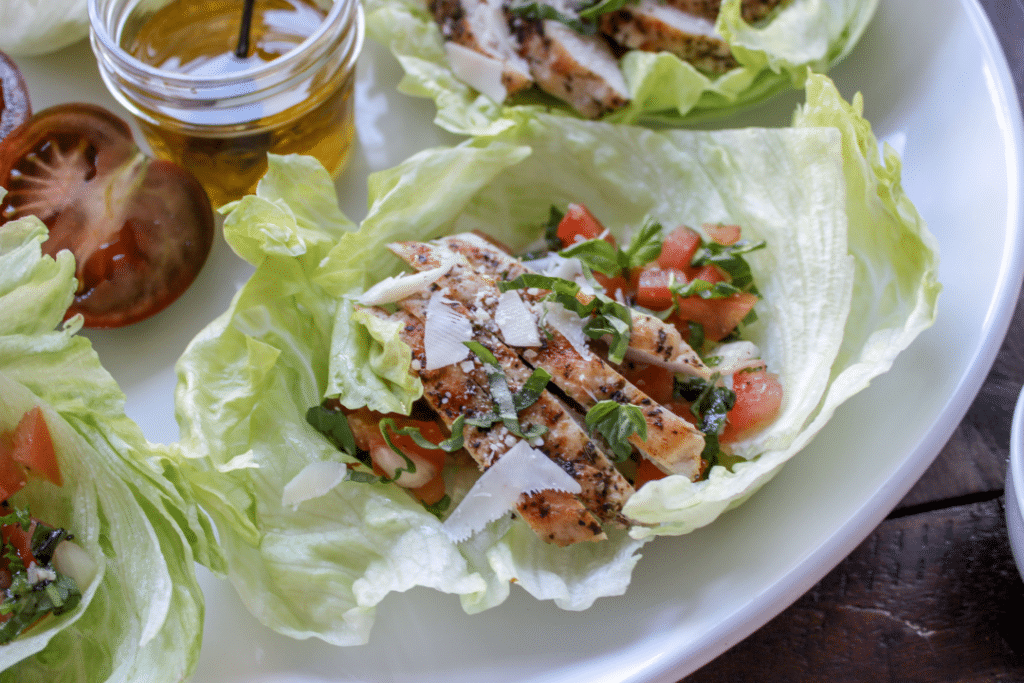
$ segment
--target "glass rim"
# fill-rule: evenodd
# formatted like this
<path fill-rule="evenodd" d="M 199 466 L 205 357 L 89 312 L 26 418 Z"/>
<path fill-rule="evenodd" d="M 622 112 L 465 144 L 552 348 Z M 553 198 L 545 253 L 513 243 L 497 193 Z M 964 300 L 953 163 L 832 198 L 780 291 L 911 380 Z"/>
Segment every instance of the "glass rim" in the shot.
<path fill-rule="evenodd" d="M 111 33 L 107 16 L 100 11 L 100 3 L 122 8 L 115 17 L 119 22 L 125 15 L 123 10 L 130 10 L 139 4 L 140 0 L 87 0 L 92 43 L 104 53 L 104 61 L 113 62 L 112 66 L 123 75 L 131 74 L 135 80 L 157 79 L 181 88 L 195 88 L 216 89 L 238 83 L 260 80 L 284 71 L 304 70 L 328 53 L 339 37 L 344 37 L 354 20 L 358 25 L 361 8 L 359 0 L 335 0 L 320 26 L 299 44 L 280 57 L 270 62 L 222 75 L 196 77 L 174 71 L 159 68 L 143 62 L 122 48 Z M 350 40 L 349 54 L 344 55 L 344 62 L 354 62 L 361 40 Z"/>

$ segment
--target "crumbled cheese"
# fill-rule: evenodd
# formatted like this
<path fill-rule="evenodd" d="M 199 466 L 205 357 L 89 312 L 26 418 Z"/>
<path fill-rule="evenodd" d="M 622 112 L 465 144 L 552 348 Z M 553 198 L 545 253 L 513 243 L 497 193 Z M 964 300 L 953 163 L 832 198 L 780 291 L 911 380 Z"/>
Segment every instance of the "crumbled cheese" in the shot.
<path fill-rule="evenodd" d="M 26 569 L 26 573 L 29 584 L 34 586 L 40 583 L 48 581 L 55 581 L 58 575 L 50 568 L 39 566 L 33 560 Z"/>
<path fill-rule="evenodd" d="M 467 359 L 460 364 L 460 369 L 465 373 L 469 373 L 473 372 L 475 365 L 473 359 Z"/>

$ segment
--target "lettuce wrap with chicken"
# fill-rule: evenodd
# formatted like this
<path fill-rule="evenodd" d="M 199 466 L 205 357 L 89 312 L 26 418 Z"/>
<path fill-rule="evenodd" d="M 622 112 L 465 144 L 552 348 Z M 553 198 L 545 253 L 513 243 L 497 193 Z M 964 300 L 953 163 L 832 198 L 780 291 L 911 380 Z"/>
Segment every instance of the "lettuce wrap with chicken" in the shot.
<path fill-rule="evenodd" d="M 369 0 L 365 4 L 368 36 L 392 50 L 405 72 L 398 89 L 410 95 L 433 99 L 437 107 L 436 124 L 456 134 L 493 135 L 536 111 L 551 111 L 620 123 L 655 122 L 675 124 L 717 118 L 748 108 L 782 91 L 803 86 L 809 69 L 824 74 L 853 49 L 877 9 L 877 0 L 820 0 L 691 2 L 687 0 L 624 2 L 490 2 L 479 0 Z M 602 26 L 619 35 L 608 48 Z M 574 10 L 582 14 L 604 11 L 581 24 Z M 665 45 L 652 43 L 646 36 L 670 36 Z M 661 13 L 681 14 L 667 21 L 674 29 L 667 31 Z M 634 15 L 646 13 L 656 15 L 648 19 Z"/>
<path fill-rule="evenodd" d="M 707 524 L 754 493 L 820 430 L 841 403 L 868 385 L 934 319 L 938 294 L 936 242 L 900 186 L 900 161 L 891 149 L 879 150 L 858 98 L 846 103 L 827 77 L 814 75 L 790 128 L 706 132 L 650 130 L 541 114 L 494 137 L 425 151 L 369 179 L 369 213 L 358 228 L 339 211 L 330 178 L 305 157 L 274 157 L 256 193 L 226 207 L 225 234 L 233 249 L 256 267 L 228 310 L 194 339 L 179 361 L 176 407 L 183 438 L 174 448 L 202 506 L 215 518 L 234 586 L 257 619 L 283 634 L 347 645 L 367 641 L 378 603 L 389 593 L 424 586 L 459 595 L 465 611 L 475 613 L 505 601 L 513 584 L 564 609 L 584 610 L 599 597 L 624 593 L 643 545 L 659 535 L 683 534 Z M 480 231 L 518 253 L 542 237 L 551 207 L 573 202 L 586 204 L 623 245 L 653 217 L 665 225 L 735 224 L 766 247 L 746 256 L 761 297 L 743 334 L 779 378 L 786 394 L 775 421 L 732 444 L 733 458 L 698 477 L 671 475 L 643 484 L 622 507 L 627 526 L 606 525 L 600 541 L 561 546 L 543 541 L 519 514 L 505 514 L 465 537 L 447 528 L 480 470 L 444 465 L 451 506 L 431 510 L 395 482 L 376 474 L 345 445 L 346 436 L 310 416 L 325 401 L 351 415 L 366 410 L 397 416 L 413 413 L 426 392 L 403 334 L 413 328 L 367 313 L 365 293 L 382 280 L 408 270 L 386 245 Z"/>
<path fill-rule="evenodd" d="M 202 637 L 204 602 L 195 571 L 196 560 L 219 570 L 223 564 L 208 519 L 199 510 L 162 447 L 147 442 L 138 426 L 124 414 L 125 395 L 101 364 L 88 339 L 79 335 L 81 315 L 62 323 L 77 286 L 73 254 L 64 250 L 54 258 L 42 255 L 41 244 L 47 237 L 47 227 L 32 216 L 0 226 L 0 421 L 0 476 L 3 549 L 0 559 L 0 680 L 26 682 L 181 681 L 195 669 Z M 47 450 L 52 470 L 44 477 L 38 453 Z M 25 462 L 25 447 L 38 454 Z M 32 423 L 37 429 L 23 433 L 22 425 Z"/>

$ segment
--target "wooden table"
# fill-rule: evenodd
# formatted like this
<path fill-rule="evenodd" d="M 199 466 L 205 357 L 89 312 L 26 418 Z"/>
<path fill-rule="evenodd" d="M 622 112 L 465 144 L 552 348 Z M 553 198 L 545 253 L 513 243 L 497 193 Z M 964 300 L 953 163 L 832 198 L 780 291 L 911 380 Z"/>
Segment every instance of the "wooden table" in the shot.
<path fill-rule="evenodd" d="M 1012 412 L 1024 380 L 1024 302 L 1020 301 L 997 359 L 976 400 L 932 466 L 901 503 L 869 537 L 816 586 L 764 627 L 684 680 L 688 683 L 848 681 L 951 682 L 1024 681 L 1024 585 L 1009 548 L 1004 511 L 1004 487 Z M 1019 92 L 1024 92 L 1024 0 L 981 0 L 1004 47 Z"/>

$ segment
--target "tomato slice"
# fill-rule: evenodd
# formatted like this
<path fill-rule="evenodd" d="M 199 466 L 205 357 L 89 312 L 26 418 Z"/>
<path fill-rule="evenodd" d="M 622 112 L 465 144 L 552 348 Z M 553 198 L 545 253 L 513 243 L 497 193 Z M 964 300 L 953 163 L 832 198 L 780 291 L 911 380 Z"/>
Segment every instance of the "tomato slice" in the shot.
<path fill-rule="evenodd" d="M 597 219 L 584 205 L 574 203 L 568 205 L 567 209 L 557 228 L 556 234 L 563 247 L 567 248 L 580 241 L 595 239 L 604 235 L 604 239 L 614 245 L 614 239 Z"/>
<path fill-rule="evenodd" d="M 49 256 L 68 248 L 76 257 L 79 286 L 67 317 L 81 313 L 87 327 L 116 327 L 143 320 L 171 304 L 193 281 L 209 254 L 214 234 L 214 217 L 206 193 L 192 175 L 172 163 L 148 158 L 136 147 L 128 124 L 107 110 L 88 104 L 64 104 L 38 112 L 0 143 L 0 182 L 9 192 L 0 205 L 0 214 L 4 221 L 35 214 L 47 225 L 50 235 L 42 247 Z"/>
<path fill-rule="evenodd" d="M 59 486 L 64 484 L 56 457 L 50 432 L 40 408 L 36 405 L 22 417 L 15 429 L 12 436 L 13 447 L 12 458 L 30 471 Z"/>
<path fill-rule="evenodd" d="M 31 107 L 28 89 L 21 73 L 16 64 L 4 53 L 0 51 L 0 139 L 4 138 L 13 130 L 24 123 L 31 116 Z"/>
<path fill-rule="evenodd" d="M 736 403 L 728 414 L 726 425 L 720 437 L 721 442 L 730 442 L 742 437 L 744 433 L 763 426 L 771 422 L 776 416 L 781 407 L 784 392 L 777 374 L 763 371 L 742 372 L 735 374 L 733 380 L 733 390 L 736 395 Z"/>

